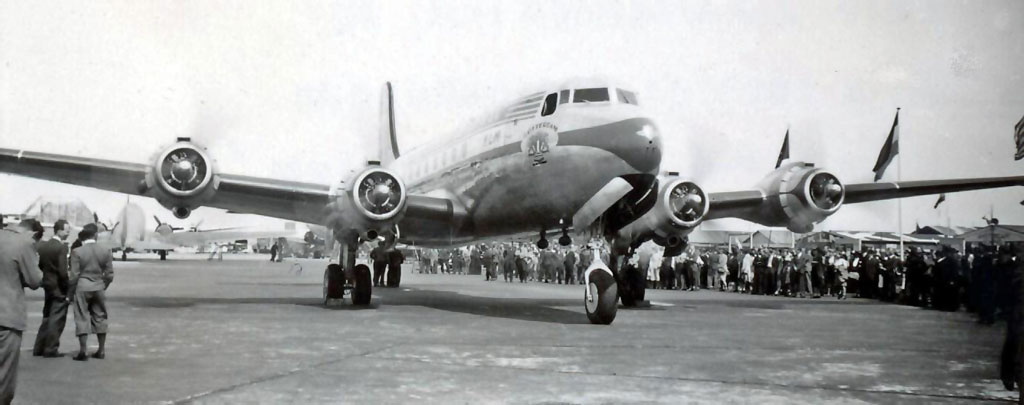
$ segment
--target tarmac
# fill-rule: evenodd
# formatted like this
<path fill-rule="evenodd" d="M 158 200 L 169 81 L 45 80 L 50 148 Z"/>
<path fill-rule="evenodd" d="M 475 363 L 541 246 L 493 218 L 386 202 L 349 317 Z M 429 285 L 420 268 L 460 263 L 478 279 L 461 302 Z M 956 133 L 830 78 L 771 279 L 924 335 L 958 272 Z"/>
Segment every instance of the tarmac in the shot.
<path fill-rule="evenodd" d="M 106 359 L 75 363 L 70 357 L 47 359 L 30 356 L 42 308 L 42 291 L 29 292 L 29 328 L 24 332 L 16 404 L 104 403 L 355 403 L 535 404 L 714 403 L 858 404 L 863 403 L 976 403 L 1013 401 L 1015 394 L 1004 390 L 998 379 L 998 360 L 1004 325 L 980 326 L 970 314 L 940 312 L 865 300 L 801 299 L 744 295 L 713 291 L 690 292 L 647 290 L 647 307 L 620 310 L 611 326 L 589 325 L 583 310 L 583 286 L 485 281 L 479 276 L 404 274 L 401 288 L 375 288 L 369 308 L 354 308 L 349 302 L 325 308 L 320 300 L 325 260 L 289 260 L 274 264 L 262 257 L 225 255 L 225 261 L 205 261 L 205 256 L 176 254 L 163 262 L 139 254 L 115 265 L 115 281 L 107 292 L 110 324 Z M 71 313 L 60 351 L 70 354 L 77 350 Z"/>

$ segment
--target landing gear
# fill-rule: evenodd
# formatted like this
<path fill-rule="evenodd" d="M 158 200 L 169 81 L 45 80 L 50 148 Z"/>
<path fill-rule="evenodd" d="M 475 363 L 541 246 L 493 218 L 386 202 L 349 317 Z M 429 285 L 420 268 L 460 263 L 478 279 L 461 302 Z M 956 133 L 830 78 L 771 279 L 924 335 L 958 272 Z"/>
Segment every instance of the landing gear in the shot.
<path fill-rule="evenodd" d="M 645 297 L 645 292 L 646 284 L 644 275 L 638 270 L 631 266 L 629 266 L 619 273 L 619 285 L 621 293 L 621 298 L 623 306 L 628 307 L 635 307 L 638 303 L 643 301 Z"/>
<path fill-rule="evenodd" d="M 592 324 L 610 325 L 614 320 L 617 312 L 618 297 L 618 289 L 614 278 L 607 272 L 602 269 L 595 269 L 589 273 L 587 287 L 584 298 L 587 317 Z"/>
<path fill-rule="evenodd" d="M 122 254 L 121 257 L 122 261 L 127 261 L 127 254 L 126 250 L 122 250 Z"/>
<path fill-rule="evenodd" d="M 364 306 L 369 305 L 371 298 L 372 286 L 371 273 L 369 267 L 363 264 L 354 266 L 353 275 L 354 282 L 352 298 L 352 303 L 355 305 Z"/>
<path fill-rule="evenodd" d="M 364 264 L 355 265 L 358 245 L 358 239 L 353 238 L 350 243 L 345 243 L 342 251 L 341 264 L 335 263 L 329 264 L 325 271 L 323 289 L 324 304 L 329 306 L 332 301 L 343 299 L 345 290 L 351 290 L 352 300 L 353 305 L 365 306 L 370 304 L 372 289 L 372 279 L 369 267 Z"/>
<path fill-rule="evenodd" d="M 158 253 L 161 261 L 165 261 L 166 260 L 167 252 L 166 250 L 159 250 Z"/>
<path fill-rule="evenodd" d="M 337 300 L 343 298 L 344 290 L 344 273 L 341 265 L 334 263 L 328 265 L 325 271 L 324 276 L 323 292 L 324 304 L 327 305 L 330 300 Z"/>

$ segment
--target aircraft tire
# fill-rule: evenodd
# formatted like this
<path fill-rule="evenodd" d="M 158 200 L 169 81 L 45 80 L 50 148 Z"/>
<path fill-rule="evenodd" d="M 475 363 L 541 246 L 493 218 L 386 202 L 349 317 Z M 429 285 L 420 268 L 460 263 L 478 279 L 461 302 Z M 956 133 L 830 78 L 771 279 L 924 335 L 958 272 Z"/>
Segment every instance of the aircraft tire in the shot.
<path fill-rule="evenodd" d="M 630 270 L 624 270 L 619 273 L 619 278 L 617 284 L 620 291 L 620 296 L 621 302 L 624 307 L 634 307 L 636 304 L 636 298 L 633 289 L 633 284 L 631 280 Z"/>
<path fill-rule="evenodd" d="M 634 297 L 636 298 L 637 304 L 645 300 L 646 280 L 646 275 L 639 271 L 633 271 L 633 285 Z"/>
<path fill-rule="evenodd" d="M 371 273 L 369 267 L 364 264 L 360 264 L 355 266 L 353 271 L 354 275 L 354 286 L 352 296 L 352 301 L 353 305 L 364 306 L 369 305 L 372 292 L 372 286 Z"/>
<path fill-rule="evenodd" d="M 593 302 L 587 299 L 587 294 L 585 291 L 584 301 L 587 317 L 592 324 L 609 325 L 614 321 L 616 315 L 618 302 L 618 291 L 617 284 L 612 276 L 601 270 L 597 270 L 590 273 L 588 287 L 593 298 Z"/>
<path fill-rule="evenodd" d="M 334 263 L 328 265 L 325 271 L 324 276 L 323 295 L 325 304 L 330 300 L 343 298 L 344 290 L 344 274 L 341 265 Z"/>

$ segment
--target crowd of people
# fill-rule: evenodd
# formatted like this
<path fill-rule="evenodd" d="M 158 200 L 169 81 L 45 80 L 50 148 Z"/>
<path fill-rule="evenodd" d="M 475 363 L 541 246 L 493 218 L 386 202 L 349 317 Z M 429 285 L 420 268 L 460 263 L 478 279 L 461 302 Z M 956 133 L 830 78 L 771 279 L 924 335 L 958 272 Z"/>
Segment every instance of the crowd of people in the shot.
<path fill-rule="evenodd" d="M 662 248 L 643 246 L 625 260 L 620 271 L 638 271 L 646 277 L 646 288 L 693 291 L 708 289 L 740 293 L 807 298 L 833 297 L 841 300 L 853 296 L 952 311 L 962 308 L 978 312 L 981 323 L 994 323 L 996 311 L 1005 306 L 1007 293 L 997 291 L 1000 285 L 1008 288 L 1015 256 L 986 247 L 973 248 L 965 255 L 948 246 L 939 246 L 933 249 L 908 248 L 902 257 L 897 249 L 867 248 L 857 251 L 847 247 L 763 248 L 711 247 L 688 247 L 678 256 L 664 257 Z M 540 250 L 532 243 L 490 243 L 450 249 L 417 249 L 417 272 L 435 274 L 482 274 L 486 280 L 567 284 L 582 283 L 584 270 L 591 264 L 595 250 L 569 246 L 555 246 Z M 596 250 L 605 264 L 609 262 L 609 251 L 603 247 Z"/>
<path fill-rule="evenodd" d="M 487 281 L 502 279 L 506 282 L 518 282 L 523 283 L 532 281 L 561 284 L 571 284 L 582 283 L 584 270 L 589 267 L 593 259 L 594 250 L 580 248 L 574 245 L 549 247 L 541 250 L 531 243 L 490 243 L 451 249 L 418 249 L 418 269 L 420 273 L 439 274 L 482 274 Z M 602 254 L 605 262 L 609 261 L 607 249 L 599 249 L 597 254 Z"/>

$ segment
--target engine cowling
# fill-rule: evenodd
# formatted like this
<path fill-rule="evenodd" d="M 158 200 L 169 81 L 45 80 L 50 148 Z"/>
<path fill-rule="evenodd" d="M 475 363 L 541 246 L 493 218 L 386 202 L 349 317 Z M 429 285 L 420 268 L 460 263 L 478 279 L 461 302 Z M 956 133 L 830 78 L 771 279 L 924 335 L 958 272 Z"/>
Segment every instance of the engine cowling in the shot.
<path fill-rule="evenodd" d="M 639 241 L 652 239 L 667 247 L 674 247 L 683 243 L 683 237 L 703 221 L 709 209 L 710 202 L 706 193 L 702 188 L 692 181 L 672 176 L 661 180 L 656 196 L 657 200 L 653 207 L 640 218 L 617 231 L 616 238 L 620 240 Z"/>
<path fill-rule="evenodd" d="M 157 200 L 160 204 L 172 211 L 175 217 L 182 219 L 187 218 L 193 209 L 212 198 L 218 186 L 216 166 L 214 161 L 203 148 L 186 140 L 182 140 L 161 151 L 157 156 L 145 184 L 146 193 Z"/>
<path fill-rule="evenodd" d="M 835 175 L 827 171 L 802 162 L 794 162 L 781 167 L 764 178 L 757 186 L 767 195 L 766 204 L 739 217 L 768 226 L 783 226 L 794 232 L 801 233 L 810 232 L 816 224 L 838 211 L 844 201 L 846 189 Z"/>
<path fill-rule="evenodd" d="M 353 234 L 370 241 L 380 236 L 398 235 L 397 224 L 404 214 L 407 204 L 407 189 L 404 182 L 395 173 L 380 167 L 371 167 L 358 174 L 350 181 L 342 182 L 342 189 L 336 190 L 335 200 L 329 222 L 336 231 L 341 230 L 349 235 L 335 235 L 339 240 Z"/>

